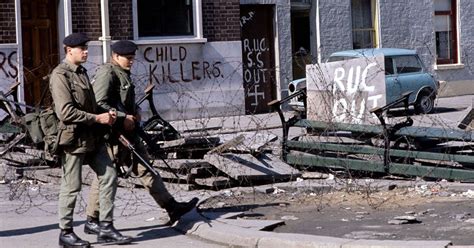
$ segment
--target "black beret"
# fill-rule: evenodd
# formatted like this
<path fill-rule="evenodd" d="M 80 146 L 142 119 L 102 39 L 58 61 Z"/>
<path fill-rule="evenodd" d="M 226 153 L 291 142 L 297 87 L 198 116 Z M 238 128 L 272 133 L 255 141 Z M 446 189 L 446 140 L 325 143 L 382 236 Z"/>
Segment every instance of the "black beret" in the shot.
<path fill-rule="evenodd" d="M 113 52 L 119 55 L 134 55 L 136 50 L 138 49 L 137 45 L 133 42 L 126 40 L 122 40 L 116 42 L 111 45 L 111 48 Z"/>
<path fill-rule="evenodd" d="M 65 45 L 71 47 L 84 46 L 90 39 L 85 34 L 81 33 L 72 33 L 64 38 L 63 43 Z"/>

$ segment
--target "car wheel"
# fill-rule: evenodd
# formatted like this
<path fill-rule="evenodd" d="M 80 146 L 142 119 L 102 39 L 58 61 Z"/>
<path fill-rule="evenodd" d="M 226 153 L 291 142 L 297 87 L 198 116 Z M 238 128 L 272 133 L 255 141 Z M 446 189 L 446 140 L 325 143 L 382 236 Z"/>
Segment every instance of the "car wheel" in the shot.
<path fill-rule="evenodd" d="M 422 92 L 418 97 L 417 101 L 416 101 L 414 106 L 415 108 L 415 112 L 419 114 L 426 114 L 431 113 L 434 109 L 435 96 L 431 93 L 429 92 Z"/>

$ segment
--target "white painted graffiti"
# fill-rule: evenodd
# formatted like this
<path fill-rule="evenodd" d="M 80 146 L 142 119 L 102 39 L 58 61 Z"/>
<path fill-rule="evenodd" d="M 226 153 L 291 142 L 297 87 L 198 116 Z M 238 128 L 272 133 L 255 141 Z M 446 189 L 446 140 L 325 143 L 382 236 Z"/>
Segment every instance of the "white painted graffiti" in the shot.
<path fill-rule="evenodd" d="M 331 99 L 325 102 L 330 105 L 323 108 L 316 106 L 307 106 L 314 109 L 311 110 L 318 115 L 325 109 L 331 110 L 332 120 L 339 122 L 343 122 L 361 124 L 375 117 L 369 113 L 370 109 L 385 105 L 385 80 L 383 68 L 383 58 L 373 57 L 375 58 L 365 58 L 346 61 L 328 63 L 324 63 L 320 65 L 309 65 L 307 71 L 307 87 L 308 91 L 326 92 L 330 92 Z"/>

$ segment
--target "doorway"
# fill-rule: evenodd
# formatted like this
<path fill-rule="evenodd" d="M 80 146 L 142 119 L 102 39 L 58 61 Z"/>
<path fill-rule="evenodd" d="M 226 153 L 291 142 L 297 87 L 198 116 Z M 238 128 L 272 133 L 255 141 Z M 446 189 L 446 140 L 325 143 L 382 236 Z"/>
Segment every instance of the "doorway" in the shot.
<path fill-rule="evenodd" d="M 25 102 L 30 105 L 38 105 L 47 106 L 51 104 L 52 100 L 49 91 L 49 74 L 59 62 L 58 37 L 57 22 L 58 0 L 21 0 L 21 6 L 22 40 L 24 83 L 24 90 Z"/>
<path fill-rule="evenodd" d="M 306 77 L 306 65 L 311 63 L 312 61 L 310 45 L 310 14 L 308 10 L 303 10 L 299 11 L 291 11 L 291 22 L 292 44 L 292 57 L 293 79 L 300 79 Z"/>
<path fill-rule="evenodd" d="M 245 96 L 245 102 L 246 114 L 269 113 L 271 110 L 267 103 L 277 98 L 276 97 L 275 62 L 274 39 L 274 5 L 241 5 L 241 24 L 243 69 L 243 73 Z"/>

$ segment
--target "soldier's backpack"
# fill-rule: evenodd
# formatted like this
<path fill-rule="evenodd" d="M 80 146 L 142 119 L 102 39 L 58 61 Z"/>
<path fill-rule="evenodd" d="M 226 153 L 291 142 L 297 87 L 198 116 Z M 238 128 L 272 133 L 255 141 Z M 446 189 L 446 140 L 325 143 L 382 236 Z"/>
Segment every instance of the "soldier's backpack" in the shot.
<path fill-rule="evenodd" d="M 52 107 L 36 112 L 26 114 L 23 118 L 25 126 L 32 140 L 35 144 L 44 143 L 44 150 L 49 156 L 54 157 L 59 151 L 58 147 L 59 141 L 60 129 L 59 131 L 60 122 L 54 111 Z"/>
<path fill-rule="evenodd" d="M 43 135 L 44 148 L 45 152 L 51 155 L 57 155 L 59 152 L 58 145 L 59 147 L 59 137 L 61 133 L 60 125 L 60 121 L 55 113 L 53 108 L 47 108 L 49 109 L 42 110 L 39 115 L 40 124 Z"/>

